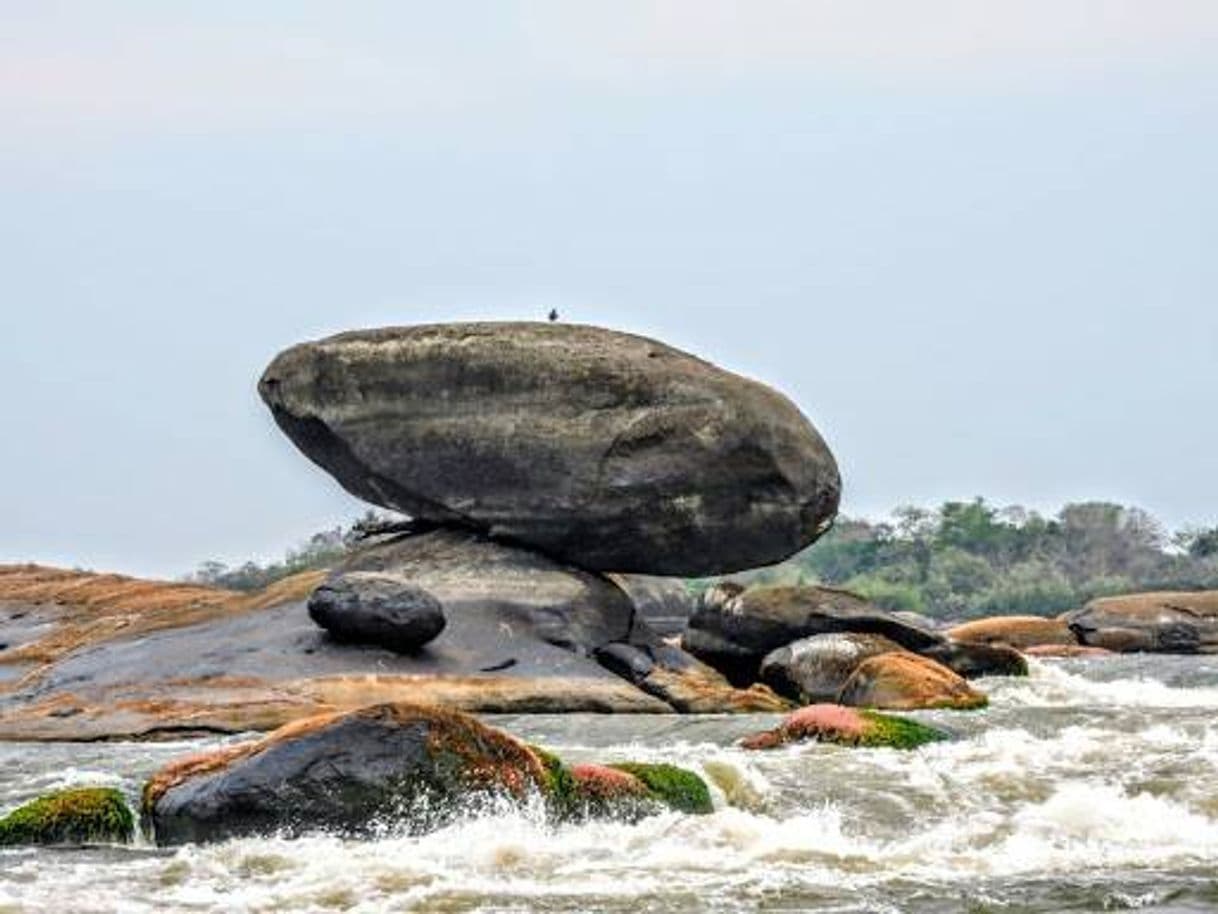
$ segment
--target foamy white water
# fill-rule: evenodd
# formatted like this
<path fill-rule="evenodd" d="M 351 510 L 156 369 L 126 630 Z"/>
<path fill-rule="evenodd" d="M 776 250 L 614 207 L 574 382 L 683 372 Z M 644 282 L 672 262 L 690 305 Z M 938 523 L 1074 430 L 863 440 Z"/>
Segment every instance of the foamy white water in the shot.
<path fill-rule="evenodd" d="M 909 911 L 1214 910 L 1218 900 L 1218 663 L 1204 658 L 1126 657 L 1103 660 L 1037 662 L 1029 679 L 986 679 L 992 707 L 982 713 L 922 715 L 955 731 L 960 738 L 910 753 L 804 745 L 769 753 L 746 753 L 733 746 L 738 737 L 772 722 L 766 718 L 510 717 L 494 721 L 571 759 L 665 759 L 700 769 L 714 786 L 718 810 L 707 818 L 669 814 L 639 822 L 550 827 L 538 811 L 484 810 L 431 835 L 350 842 L 323 834 L 296 840 L 258 839 L 162 852 L 156 849 L 0 850 L 0 912 L 271 912 L 482 912 Z M 142 779 L 166 758 L 199 744 L 0 745 L 0 807 L 7 807 L 49 788 L 72 783 L 118 783 L 135 797 Z"/>

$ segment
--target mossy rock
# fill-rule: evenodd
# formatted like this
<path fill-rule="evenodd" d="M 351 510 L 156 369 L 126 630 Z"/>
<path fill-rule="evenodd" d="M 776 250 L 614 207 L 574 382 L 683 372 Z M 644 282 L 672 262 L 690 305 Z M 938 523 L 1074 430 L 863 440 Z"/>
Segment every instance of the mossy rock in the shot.
<path fill-rule="evenodd" d="M 944 741 L 950 738 L 946 732 L 912 719 L 868 710 L 862 710 L 858 712 L 869 724 L 866 732 L 858 745 L 870 747 L 883 747 L 899 749 L 913 749 L 931 743 Z"/>
<path fill-rule="evenodd" d="M 44 795 L 18 808 L 0 820 L 0 845 L 43 844 L 128 843 L 133 840 L 135 829 L 134 817 L 121 792 L 113 788 L 71 788 Z"/>
<path fill-rule="evenodd" d="M 663 763 L 634 763 L 628 762 L 615 764 L 609 767 L 635 776 L 644 784 L 653 798 L 676 811 L 692 814 L 705 814 L 714 811 L 708 787 L 701 777 L 686 769 Z"/>
<path fill-rule="evenodd" d="M 818 704 L 804 707 L 788 716 L 778 727 L 755 734 L 742 741 L 742 748 L 754 750 L 774 749 L 794 742 L 813 741 L 851 747 L 913 749 L 926 744 L 950 739 L 950 735 L 944 731 L 909 718 L 882 713 L 869 709 L 861 709 L 829 704 Z"/>
<path fill-rule="evenodd" d="M 569 768 L 559 757 L 545 748 L 530 744 L 528 748 L 537 756 L 544 770 L 543 793 L 548 808 L 551 814 L 561 819 L 567 817 L 575 808 L 580 800 L 578 786 Z"/>

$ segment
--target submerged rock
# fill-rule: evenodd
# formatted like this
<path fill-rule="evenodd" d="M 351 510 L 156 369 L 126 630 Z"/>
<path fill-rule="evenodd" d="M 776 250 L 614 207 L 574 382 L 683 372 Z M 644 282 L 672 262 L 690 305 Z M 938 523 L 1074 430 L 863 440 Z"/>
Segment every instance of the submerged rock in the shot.
<path fill-rule="evenodd" d="M 1064 614 L 1060 617 L 1083 645 L 1117 652 L 1218 653 L 1218 591 L 1168 592 L 1137 594 L 1093 600 L 1080 609 Z"/>
<path fill-rule="evenodd" d="M 987 704 L 987 696 L 975 690 L 961 677 L 946 667 L 932 660 L 906 652 L 893 652 L 869 658 L 860 663 L 841 690 L 838 701 L 844 705 L 894 710 L 907 710 L 940 708 L 966 710 L 981 708 Z"/>
<path fill-rule="evenodd" d="M 859 664 L 869 657 L 902 649 L 898 644 L 882 636 L 849 632 L 804 637 L 769 653 L 761 662 L 760 673 L 762 681 L 780 694 L 804 703 L 834 702 L 846 682 Z"/>
<path fill-rule="evenodd" d="M 91 787 L 63 789 L 40 797 L 22 806 L 0 819 L 0 845 L 128 843 L 133 840 L 135 827 L 133 815 L 120 791 L 112 788 Z"/>
<path fill-rule="evenodd" d="M 587 569 L 672 575 L 725 573 L 780 561 L 817 539 L 836 513 L 841 483 L 834 459 L 816 430 L 789 400 L 767 387 L 652 340 L 592 327 L 565 324 L 475 323 L 390 328 L 353 332 L 293 347 L 273 359 L 258 387 L 278 424 L 301 450 L 360 498 L 426 521 L 473 528 L 491 536 L 523 543 Z"/>
<path fill-rule="evenodd" d="M 1019 649 L 1040 645 L 1078 645 L 1078 640 L 1064 620 L 1033 616 L 998 616 L 975 620 L 951 628 L 946 633 L 949 637 L 962 642 L 990 644 L 1004 644 Z"/>
<path fill-rule="evenodd" d="M 772 749 L 794 742 L 810 740 L 848 746 L 908 749 L 949 738 L 947 733 L 914 720 L 833 704 L 816 704 L 802 708 L 788 716 L 778 727 L 747 737 L 741 744 L 743 748 L 754 750 Z"/>
<path fill-rule="evenodd" d="M 308 612 L 313 621 L 340 641 L 373 644 L 400 653 L 416 651 L 441 633 L 446 623 L 442 607 L 438 600 L 425 590 L 395 576 L 362 572 L 349 572 L 322 584 L 308 599 Z"/>
<path fill-rule="evenodd" d="M 529 794 L 545 794 L 553 779 L 536 754 L 514 738 L 460 713 L 402 703 L 371 706 L 350 713 L 325 715 L 290 724 L 261 739 L 172 762 L 149 781 L 144 790 L 144 812 L 160 844 L 213 841 L 240 836 L 328 829 L 347 834 L 364 834 L 389 821 L 416 832 L 436 828 L 452 817 L 459 808 L 495 796 L 523 802 Z"/>

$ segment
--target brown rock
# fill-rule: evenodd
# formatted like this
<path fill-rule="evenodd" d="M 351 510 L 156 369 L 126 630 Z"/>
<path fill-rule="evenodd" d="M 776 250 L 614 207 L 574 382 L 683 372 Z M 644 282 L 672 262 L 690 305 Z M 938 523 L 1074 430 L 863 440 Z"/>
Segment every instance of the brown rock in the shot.
<path fill-rule="evenodd" d="M 964 710 L 984 707 L 987 703 L 986 696 L 972 688 L 967 681 L 947 668 L 929 659 L 904 652 L 893 652 L 872 657 L 862 662 L 843 687 L 838 700 L 844 705 L 894 710 L 945 708 Z"/>
<path fill-rule="evenodd" d="M 1007 644 L 1020 650 L 1035 645 L 1078 645 L 1077 638 L 1063 620 L 1034 616 L 998 616 L 971 621 L 951 628 L 945 633 L 950 637 L 959 641 L 989 644 Z"/>
<path fill-rule="evenodd" d="M 1060 617 L 1083 644 L 1117 652 L 1218 653 L 1218 591 L 1194 592 L 1156 592 L 1095 599 L 1078 610 L 1064 614 Z"/>

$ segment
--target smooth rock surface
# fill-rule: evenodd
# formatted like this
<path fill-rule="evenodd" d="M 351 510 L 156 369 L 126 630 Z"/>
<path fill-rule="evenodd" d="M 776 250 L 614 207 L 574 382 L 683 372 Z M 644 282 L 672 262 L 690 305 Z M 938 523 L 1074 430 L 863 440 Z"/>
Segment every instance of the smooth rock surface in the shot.
<path fill-rule="evenodd" d="M 974 620 L 951 628 L 945 634 L 961 642 L 993 644 L 1006 644 L 1019 649 L 1040 645 L 1078 645 L 1078 640 L 1064 620 L 1034 616 L 998 616 Z"/>
<path fill-rule="evenodd" d="M 844 685 L 859 664 L 869 657 L 902 649 L 898 644 L 882 636 L 849 632 L 818 635 L 801 639 L 772 651 L 763 659 L 760 670 L 761 680 L 779 694 L 806 704 L 835 702 Z"/>
<path fill-rule="evenodd" d="M 470 527 L 496 538 L 515 540 L 590 570 L 704 576 L 777 562 L 816 540 L 836 513 L 841 484 L 835 461 L 817 431 L 790 401 L 766 385 L 735 375 L 653 340 L 588 326 L 531 323 L 475 323 L 414 326 L 352 332 L 293 347 L 274 358 L 258 387 L 279 425 L 300 449 L 357 497 L 420 519 Z"/>
<path fill-rule="evenodd" d="M 962 677 L 935 661 L 906 652 L 893 652 L 872 657 L 860 663 L 840 692 L 839 701 L 842 705 L 890 710 L 945 709 L 968 710 L 984 707 L 987 702 L 986 696 L 972 688 Z"/>
<path fill-rule="evenodd" d="M 1064 614 L 1060 617 L 1083 645 L 1101 648 L 1116 652 L 1218 653 L 1218 591 L 1145 593 L 1095 599 L 1080 609 Z"/>
<path fill-rule="evenodd" d="M 446 622 L 441 603 L 424 589 L 383 574 L 352 572 L 321 585 L 308 599 L 309 617 L 339 641 L 377 645 L 399 653 L 412 653 L 435 638 L 444 630 Z"/>

